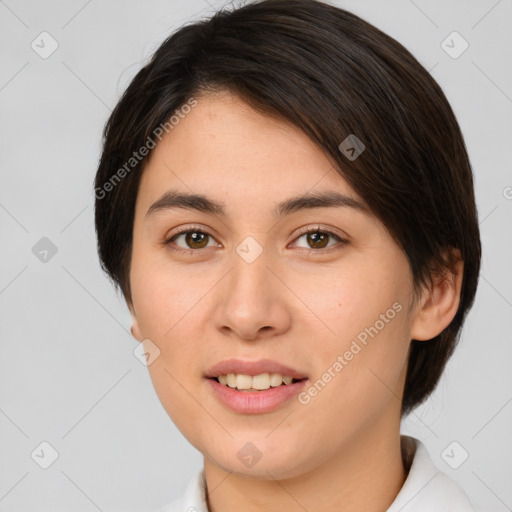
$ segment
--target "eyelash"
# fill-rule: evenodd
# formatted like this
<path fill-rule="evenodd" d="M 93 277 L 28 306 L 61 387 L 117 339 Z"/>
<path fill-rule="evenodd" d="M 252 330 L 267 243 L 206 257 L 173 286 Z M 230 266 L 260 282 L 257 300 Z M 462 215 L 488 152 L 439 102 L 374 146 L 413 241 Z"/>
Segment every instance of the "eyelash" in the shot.
<path fill-rule="evenodd" d="M 294 240 L 311 233 L 319 233 L 327 235 L 334 238 L 343 246 L 348 245 L 349 244 L 348 240 L 342 238 L 337 234 L 327 229 L 323 229 L 319 226 L 312 227 L 301 229 Z M 182 228 L 179 228 L 177 232 L 163 242 L 163 246 L 171 246 L 171 242 L 180 235 L 191 233 L 200 233 L 215 238 L 212 234 L 198 226 L 187 226 Z M 340 248 L 340 247 L 335 246 L 319 249 L 310 249 L 300 248 L 309 255 L 313 254 L 318 255 L 324 254 Z M 186 249 L 179 247 L 171 247 L 172 250 L 182 254 L 191 255 L 197 255 L 206 249 Z"/>

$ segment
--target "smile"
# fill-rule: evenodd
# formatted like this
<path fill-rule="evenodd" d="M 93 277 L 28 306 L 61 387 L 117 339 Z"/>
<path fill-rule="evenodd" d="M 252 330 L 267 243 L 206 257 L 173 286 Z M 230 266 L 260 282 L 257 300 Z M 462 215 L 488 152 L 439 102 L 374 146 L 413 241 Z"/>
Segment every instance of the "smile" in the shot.
<path fill-rule="evenodd" d="M 230 373 L 226 375 L 219 375 L 216 379 L 219 383 L 230 388 L 236 389 L 240 391 L 263 391 L 268 389 L 285 385 L 289 385 L 300 380 L 289 376 L 284 376 L 279 373 L 263 373 L 258 375 L 252 376 L 245 374 L 238 374 Z"/>

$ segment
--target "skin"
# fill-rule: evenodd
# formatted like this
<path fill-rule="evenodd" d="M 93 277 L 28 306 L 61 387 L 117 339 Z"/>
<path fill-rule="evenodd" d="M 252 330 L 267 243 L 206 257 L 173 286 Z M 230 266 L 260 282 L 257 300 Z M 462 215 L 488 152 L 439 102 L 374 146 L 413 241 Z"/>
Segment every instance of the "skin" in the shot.
<path fill-rule="evenodd" d="M 197 106 L 156 146 L 142 176 L 136 204 L 130 281 L 132 293 L 133 336 L 139 341 L 150 339 L 161 352 L 148 369 L 162 405 L 181 432 L 203 454 L 209 509 L 214 512 L 248 511 L 383 511 L 393 502 L 406 477 L 400 453 L 400 411 L 410 339 L 430 340 L 448 325 L 457 311 L 463 262 L 449 279 L 437 279 L 414 300 L 412 278 L 407 259 L 381 222 L 372 213 L 345 207 L 326 207 L 296 211 L 279 220 L 270 212 L 279 201 L 310 192 L 334 190 L 361 200 L 334 168 L 331 161 L 305 134 L 291 124 L 258 113 L 237 97 L 226 92 L 199 97 Z M 228 358 L 248 360 L 273 359 L 303 372 L 313 384 L 351 345 L 352 341 L 397 302 L 404 307 L 306 406 L 294 398 L 271 413 L 249 415 L 237 413 L 220 404 L 203 375 L 212 364 Z M 225 204 L 226 216 L 173 208 L 146 216 L 149 207 L 169 189 L 204 194 Z M 341 243 L 331 235 L 326 248 L 316 248 L 308 236 L 296 233 L 301 227 L 331 230 L 349 243 Z M 234 249 L 248 236 L 252 236 L 264 250 L 252 264 L 245 262 Z M 184 235 L 165 245 L 179 227 L 191 226 L 190 231 L 207 232 L 207 248 L 188 245 Z M 248 469 L 236 454 L 249 441 L 263 454 L 255 465 Z M 197 251 L 193 254 L 178 253 L 179 248 Z"/>

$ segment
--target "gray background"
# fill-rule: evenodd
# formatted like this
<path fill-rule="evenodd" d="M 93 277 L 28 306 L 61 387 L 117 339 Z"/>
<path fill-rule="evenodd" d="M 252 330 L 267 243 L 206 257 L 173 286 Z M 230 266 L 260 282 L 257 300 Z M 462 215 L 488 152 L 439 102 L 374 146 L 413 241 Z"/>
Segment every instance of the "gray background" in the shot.
<path fill-rule="evenodd" d="M 129 335 L 130 319 L 127 309 L 100 270 L 95 249 L 92 182 L 99 155 L 101 130 L 112 108 L 134 74 L 169 33 L 187 20 L 210 14 L 224 2 L 212 0 L 90 1 L 79 0 L 37 2 L 0 0 L 0 129 L 0 223 L 2 234 L 0 277 L 1 352 L 0 363 L 0 511 L 151 511 L 181 494 L 192 473 L 203 463 L 200 454 L 187 443 L 168 418 L 154 392 L 146 369 L 131 353 L 138 344 Z M 512 278 L 509 270 L 512 259 L 512 176 L 510 164 L 512 136 L 512 1 L 352 0 L 333 2 L 360 15 L 403 43 L 430 71 L 446 92 L 462 127 L 474 169 L 484 251 L 482 272 L 477 300 L 464 329 L 462 341 L 433 397 L 406 420 L 402 430 L 423 440 L 438 467 L 462 484 L 478 509 L 489 511 L 512 510 L 512 408 L 511 353 Z M 51 50 L 51 40 L 38 34 L 46 30 L 58 43 L 58 49 L 45 60 L 31 48 L 32 40 L 40 52 Z M 46 440 L 60 455 L 47 470 L 38 465 L 50 461 L 50 449 L 38 446 Z M 457 59 L 447 55 L 462 50 L 463 41 L 452 38 L 441 44 L 455 30 L 470 44 Z M 41 261 L 48 241 L 38 242 L 46 236 L 58 250 Z"/>

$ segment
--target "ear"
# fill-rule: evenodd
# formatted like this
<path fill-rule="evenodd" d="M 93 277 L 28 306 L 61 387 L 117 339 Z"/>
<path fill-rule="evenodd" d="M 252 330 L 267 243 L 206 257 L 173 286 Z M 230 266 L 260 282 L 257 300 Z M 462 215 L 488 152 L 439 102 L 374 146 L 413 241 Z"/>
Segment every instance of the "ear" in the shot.
<path fill-rule="evenodd" d="M 411 339 L 420 340 L 429 340 L 437 336 L 450 324 L 457 312 L 460 300 L 464 266 L 460 251 L 452 247 L 441 252 L 444 260 L 450 263 L 450 267 L 443 271 L 443 275 L 436 274 L 432 275 L 432 284 L 428 289 L 424 289 L 416 307 L 416 313 L 411 326 Z"/>
<path fill-rule="evenodd" d="M 143 338 L 141 334 L 136 315 L 135 310 L 132 303 L 128 303 L 128 307 L 130 311 L 132 319 L 132 324 L 130 328 L 131 333 L 132 335 L 137 341 L 142 342 Z"/>

